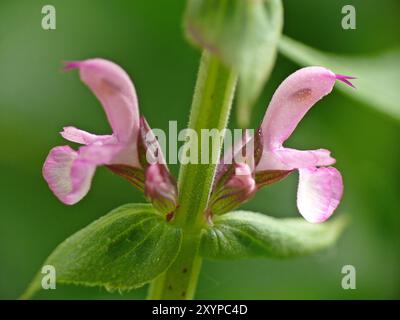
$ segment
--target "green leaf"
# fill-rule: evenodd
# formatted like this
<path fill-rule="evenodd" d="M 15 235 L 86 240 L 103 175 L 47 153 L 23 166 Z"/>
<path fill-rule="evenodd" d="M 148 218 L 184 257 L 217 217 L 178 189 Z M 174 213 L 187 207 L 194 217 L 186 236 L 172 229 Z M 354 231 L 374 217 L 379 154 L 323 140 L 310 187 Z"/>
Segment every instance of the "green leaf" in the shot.
<path fill-rule="evenodd" d="M 139 287 L 155 278 L 168 268 L 174 260 L 179 250 L 182 236 L 180 230 L 167 224 L 164 217 L 155 212 L 151 205 L 145 204 L 127 204 L 114 210 L 73 235 L 58 246 L 43 265 L 51 265 L 55 267 L 57 283 L 73 284 L 91 286 L 102 286 L 110 290 L 118 289 L 123 290 Z M 43 276 L 40 272 L 22 298 L 27 298 L 40 288 L 40 283 Z"/>
<path fill-rule="evenodd" d="M 286 36 L 282 36 L 279 45 L 280 52 L 290 59 L 301 65 L 320 65 L 328 68 L 337 73 L 358 77 L 354 82 L 357 90 L 355 90 L 343 84 L 339 84 L 339 88 L 345 93 L 378 110 L 400 121 L 400 107 L 399 103 L 400 99 L 400 78 L 399 74 L 400 66 L 400 48 L 395 49 L 373 56 L 348 56 L 322 52 L 296 41 Z"/>
<path fill-rule="evenodd" d="M 238 117 L 238 121 L 241 126 L 247 126 L 250 115 L 251 107 L 260 93 L 264 84 L 267 80 L 274 64 L 276 56 L 278 41 L 281 34 L 283 22 L 283 12 L 281 0 L 223 0 L 219 1 L 211 0 L 189 0 L 185 17 L 186 33 L 189 39 L 195 44 L 210 51 L 221 59 L 226 64 L 234 69 L 239 75 Z"/>
<path fill-rule="evenodd" d="M 276 219 L 262 214 L 246 211 L 235 211 L 224 215 L 215 217 L 214 224 L 203 231 L 203 235 L 200 254 L 205 258 L 214 259 L 234 259 L 260 257 L 283 258 L 307 255 L 328 247 L 333 245 L 345 226 L 345 220 L 340 218 L 320 224 L 312 224 L 301 218 Z"/>

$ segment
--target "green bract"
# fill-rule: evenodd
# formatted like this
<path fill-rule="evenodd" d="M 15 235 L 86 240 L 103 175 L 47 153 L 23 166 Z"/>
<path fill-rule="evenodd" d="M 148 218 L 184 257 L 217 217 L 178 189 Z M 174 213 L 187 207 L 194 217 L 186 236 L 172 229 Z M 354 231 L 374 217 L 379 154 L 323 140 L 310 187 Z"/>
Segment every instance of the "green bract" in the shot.
<path fill-rule="evenodd" d="M 181 231 L 167 224 L 164 217 L 155 212 L 151 205 L 143 204 L 127 204 L 114 210 L 73 235 L 58 246 L 49 257 L 44 264 L 54 266 L 57 273 L 57 283 L 78 284 L 89 286 L 102 286 L 110 290 L 116 289 L 123 290 L 139 287 L 155 278 L 169 267 L 174 260 L 180 247 L 181 239 Z M 35 291 L 39 290 L 42 274 L 38 274 L 28 291 Z"/>
<path fill-rule="evenodd" d="M 227 65 L 239 73 L 238 120 L 241 126 L 248 126 L 251 107 L 258 96 L 274 65 L 279 37 L 281 33 L 283 21 L 283 13 L 281 0 L 254 0 L 250 1 L 238 0 L 224 0 L 220 1 L 210 0 L 189 0 L 185 18 L 186 34 L 191 41 L 202 48 L 208 50 L 219 57 Z"/>
<path fill-rule="evenodd" d="M 341 233 L 345 225 L 345 221 L 339 218 L 322 224 L 311 224 L 303 219 L 299 218 L 276 219 L 259 213 L 244 211 L 235 211 L 224 215 L 215 217 L 214 224 L 203 231 L 201 250 L 201 254 L 204 258 L 215 259 L 235 259 L 260 257 L 285 258 L 306 255 L 326 248 L 333 244 Z"/>

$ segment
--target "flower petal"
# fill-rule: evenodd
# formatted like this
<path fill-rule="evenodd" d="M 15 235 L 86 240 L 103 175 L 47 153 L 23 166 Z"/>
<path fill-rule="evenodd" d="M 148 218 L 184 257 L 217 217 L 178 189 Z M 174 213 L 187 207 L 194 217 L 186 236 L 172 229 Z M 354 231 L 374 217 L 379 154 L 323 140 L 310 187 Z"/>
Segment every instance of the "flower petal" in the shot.
<path fill-rule="evenodd" d="M 118 161 L 119 153 L 124 149 L 124 145 L 120 144 L 113 144 L 101 145 L 91 144 L 93 145 L 84 146 L 80 147 L 78 153 L 80 160 L 94 164 L 99 165 L 111 164 L 115 164 L 119 163 Z"/>
<path fill-rule="evenodd" d="M 123 148 L 123 145 L 113 144 L 107 145 L 94 145 L 84 146 L 79 149 L 78 157 L 74 162 L 71 168 L 70 176 L 72 187 L 71 193 L 68 195 L 67 199 L 73 204 L 81 200 L 88 192 L 90 188 L 92 179 L 94 175 L 97 166 L 102 165 L 119 163 L 118 158 L 120 152 Z"/>
<path fill-rule="evenodd" d="M 71 126 L 67 127 L 64 127 L 62 132 L 60 132 L 63 138 L 64 138 L 69 141 L 77 143 L 86 145 L 94 143 L 98 143 L 100 142 L 103 144 L 111 143 L 115 143 L 117 142 L 116 138 L 112 135 L 98 135 L 92 134 L 83 130 L 81 130 Z"/>
<path fill-rule="evenodd" d="M 306 67 L 297 71 L 284 80 L 274 94 L 265 115 L 261 126 L 264 143 L 264 150 L 269 150 L 280 147 L 283 143 L 292 133 L 300 121 L 311 107 L 324 96 L 330 93 L 334 85 L 336 79 L 336 75 L 328 69 L 321 67 Z"/>
<path fill-rule="evenodd" d="M 60 201 L 69 205 L 75 204 L 79 201 L 88 193 L 95 170 L 98 165 L 111 164 L 115 161 L 121 149 L 121 145 L 113 145 L 93 145 L 81 147 L 78 152 L 67 146 L 56 147 L 51 150 L 44 164 L 43 171 L 43 175 L 50 188 Z"/>
<path fill-rule="evenodd" d="M 71 166 L 70 176 L 72 188 L 71 192 L 67 195 L 65 199 L 67 200 L 66 204 L 74 204 L 80 201 L 87 194 L 90 189 L 92 180 L 97 166 L 94 164 L 83 160 L 77 159 L 79 160 L 74 161 L 72 168 Z"/>
<path fill-rule="evenodd" d="M 264 152 L 263 156 L 257 166 L 257 172 L 267 170 L 290 170 L 302 168 L 306 168 L 320 166 L 328 166 L 333 164 L 337 161 L 330 156 L 330 151 L 325 149 L 309 150 L 299 150 L 288 148 L 281 148 L 277 150 L 269 151 Z"/>
<path fill-rule="evenodd" d="M 306 220 L 312 223 L 319 223 L 324 221 L 329 218 L 337 207 L 341 199 L 343 191 L 343 184 L 342 177 L 339 171 L 332 167 L 325 167 L 321 168 L 315 168 L 299 169 L 299 183 L 297 197 L 297 205 L 300 212 Z"/>
<path fill-rule="evenodd" d="M 114 133 L 119 141 L 124 142 L 129 142 L 137 139 L 139 128 L 139 115 L 137 97 L 134 87 L 127 73 L 119 66 L 112 62 L 102 59 L 92 59 L 81 61 L 69 62 L 65 64 L 65 69 L 79 68 L 81 80 L 90 88 L 103 105 L 106 115 Z"/>
<path fill-rule="evenodd" d="M 71 169 L 74 162 L 78 157 L 78 153 L 72 149 L 68 146 L 60 146 L 52 149 L 47 157 L 43 167 L 43 175 L 53 193 L 58 197 L 61 202 L 68 204 L 74 204 L 70 201 L 69 196 L 73 189 L 72 182 L 70 176 Z"/>

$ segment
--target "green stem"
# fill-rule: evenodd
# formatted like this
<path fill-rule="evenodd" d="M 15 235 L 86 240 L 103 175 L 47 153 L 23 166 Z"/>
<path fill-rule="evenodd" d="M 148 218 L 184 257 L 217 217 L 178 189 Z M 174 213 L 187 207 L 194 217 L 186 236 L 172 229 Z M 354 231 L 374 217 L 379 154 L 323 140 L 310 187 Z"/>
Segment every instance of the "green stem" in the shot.
<path fill-rule="evenodd" d="M 193 299 L 201 267 L 201 259 L 198 253 L 202 227 L 205 223 L 205 213 L 216 170 L 216 163 L 210 157 L 207 165 L 190 163 L 181 165 L 178 183 L 180 193 L 179 200 L 180 205 L 175 216 L 174 223 L 183 229 L 183 238 L 181 248 L 175 261 L 165 273 L 152 282 L 149 293 L 148 299 Z M 202 56 L 193 101 L 189 124 L 189 128 L 196 132 L 199 141 L 192 140 L 188 143 L 196 143 L 199 159 L 203 143 L 208 143 L 208 138 L 202 137 L 201 129 L 217 129 L 221 132 L 226 128 L 231 108 L 237 77 L 234 72 L 222 64 L 218 58 L 205 51 Z M 210 150 L 210 154 L 220 155 L 222 145 L 222 135 L 218 144 L 212 144 L 214 150 Z"/>

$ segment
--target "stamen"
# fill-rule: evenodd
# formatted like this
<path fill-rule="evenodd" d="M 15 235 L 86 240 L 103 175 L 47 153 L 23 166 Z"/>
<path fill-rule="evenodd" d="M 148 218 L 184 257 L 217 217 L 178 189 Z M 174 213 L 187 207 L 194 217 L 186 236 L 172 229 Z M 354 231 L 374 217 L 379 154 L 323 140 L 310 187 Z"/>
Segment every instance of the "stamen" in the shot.
<path fill-rule="evenodd" d="M 346 84 L 354 88 L 356 87 L 348 80 L 353 79 L 358 79 L 355 77 L 349 76 L 338 74 L 335 75 L 337 80 L 341 81 Z"/>
<path fill-rule="evenodd" d="M 65 61 L 64 63 L 63 61 L 64 67 L 64 71 L 67 71 L 73 69 L 79 68 L 80 62 L 78 61 Z"/>

